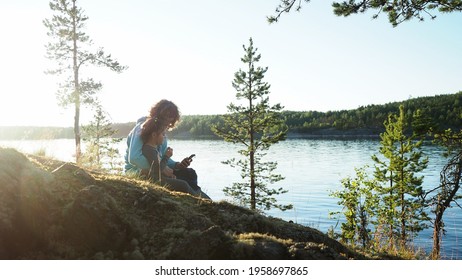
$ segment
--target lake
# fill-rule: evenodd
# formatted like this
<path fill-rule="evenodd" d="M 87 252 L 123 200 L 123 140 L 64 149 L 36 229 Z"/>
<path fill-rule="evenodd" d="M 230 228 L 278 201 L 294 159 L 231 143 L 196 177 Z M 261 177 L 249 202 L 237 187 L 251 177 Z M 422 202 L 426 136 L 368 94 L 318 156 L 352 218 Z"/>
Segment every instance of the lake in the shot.
<path fill-rule="evenodd" d="M 272 146 L 264 160 L 269 161 L 278 161 L 278 167 L 276 172 L 284 176 L 285 180 L 277 183 L 274 187 L 283 187 L 290 191 L 278 197 L 278 202 L 284 204 L 293 204 L 294 209 L 283 212 L 276 209 L 268 211 L 268 215 L 292 221 L 318 229 L 323 232 L 327 232 L 329 228 L 337 226 L 335 231 L 340 232 L 340 224 L 335 219 L 330 219 L 328 213 L 341 209 L 336 200 L 328 195 L 333 191 L 341 189 L 341 180 L 348 176 L 355 176 L 354 168 L 361 167 L 365 165 L 374 165 L 370 157 L 374 154 L 378 154 L 379 140 L 320 140 L 290 139 Z M 222 161 L 239 156 L 236 151 L 241 148 L 232 144 L 217 140 L 170 140 L 169 144 L 174 150 L 174 159 L 179 160 L 192 154 L 197 154 L 191 166 L 199 174 L 199 183 L 203 190 L 214 200 L 230 199 L 223 194 L 222 189 L 241 180 L 239 171 L 221 163 Z M 28 153 L 33 153 L 39 150 L 45 150 L 47 155 L 66 161 L 74 161 L 74 139 L 57 139 L 50 140 L 0 141 L 0 146 L 14 147 L 21 151 Z M 462 209 L 455 207 L 446 211 L 444 218 L 447 232 L 442 241 L 442 258 L 447 259 L 462 259 L 462 252 L 459 240 L 462 236 Z M 430 158 L 428 167 L 422 174 L 424 178 L 424 187 L 429 189 L 439 185 L 439 174 L 445 161 L 441 154 L 441 149 L 427 144 L 425 148 L 425 154 Z M 430 251 L 432 246 L 432 229 L 430 228 L 420 233 L 415 242 L 415 246 Z M 126 144 L 122 141 L 119 148 L 122 157 L 125 152 Z"/>

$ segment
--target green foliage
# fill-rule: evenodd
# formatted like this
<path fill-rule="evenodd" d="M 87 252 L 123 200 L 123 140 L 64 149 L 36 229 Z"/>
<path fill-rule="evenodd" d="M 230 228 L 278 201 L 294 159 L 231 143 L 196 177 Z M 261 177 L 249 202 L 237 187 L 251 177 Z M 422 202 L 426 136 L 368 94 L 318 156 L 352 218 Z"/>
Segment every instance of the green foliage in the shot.
<path fill-rule="evenodd" d="M 51 19 L 45 19 L 43 23 L 47 29 L 47 34 L 51 40 L 47 45 L 47 57 L 57 63 L 56 68 L 47 71 L 47 73 L 58 76 L 61 80 L 57 94 L 58 103 L 64 107 L 71 105 L 75 107 L 74 128 L 74 135 L 76 142 L 76 161 L 79 162 L 81 153 L 80 144 L 80 112 L 81 104 L 94 104 L 96 93 L 101 90 L 102 84 L 89 77 L 84 78 L 82 74 L 84 66 L 99 66 L 104 67 L 119 73 L 127 67 L 122 66 L 109 55 L 105 54 L 104 50 L 100 48 L 95 51 L 89 51 L 93 43 L 85 32 L 86 22 L 88 18 L 80 7 L 77 6 L 77 0 L 52 0 L 49 4 L 50 8 L 54 13 Z"/>
<path fill-rule="evenodd" d="M 287 129 L 285 125 L 284 119 L 280 113 L 283 107 L 279 104 L 270 106 L 268 97 L 270 85 L 263 81 L 267 69 L 256 65 L 262 57 L 253 46 L 253 41 L 250 37 L 249 47 L 243 46 L 245 54 L 241 61 L 246 65 L 247 69 L 236 72 L 232 84 L 236 91 L 236 97 L 240 104 L 231 103 L 228 107 L 229 114 L 222 116 L 222 124 L 212 126 L 212 131 L 226 141 L 243 146 L 238 152 L 244 158 L 240 160 L 234 159 L 223 162 L 233 167 L 241 168 L 241 175 L 245 182 L 241 183 L 234 183 L 232 187 L 224 189 L 225 194 L 235 198 L 246 204 L 250 204 L 250 209 L 262 208 L 266 210 L 275 207 L 283 210 L 290 209 L 292 205 L 278 205 L 274 196 L 287 192 L 281 188 L 276 190 L 267 187 L 267 183 L 273 184 L 283 179 L 283 176 L 272 174 L 278 164 L 274 162 L 263 162 L 262 158 L 271 145 L 285 139 Z"/>
<path fill-rule="evenodd" d="M 334 12 L 337 16 L 348 16 L 359 13 L 364 13 L 370 10 L 378 10 L 373 16 L 374 19 L 378 17 L 380 13 L 387 13 L 389 21 L 394 27 L 405 21 L 415 18 L 421 21 L 423 21 L 427 15 L 431 19 L 436 19 L 435 10 L 446 13 L 458 11 L 462 11 L 462 0 L 404 0 L 400 1 L 394 0 L 347 0 L 349 1 L 337 2 L 333 2 L 332 5 Z M 276 9 L 276 15 L 268 17 L 269 23 L 277 22 L 282 14 L 290 12 L 294 5 L 297 12 L 302 8 L 302 0 L 280 0 L 281 2 Z M 304 0 L 304 2 L 310 2 L 310 0 Z"/>
<path fill-rule="evenodd" d="M 405 136 L 405 130 L 406 126 L 404 110 L 404 106 L 400 106 L 400 115 L 390 115 L 388 119 L 385 123 L 385 132 L 381 134 L 380 151 L 382 159 L 375 155 L 372 157 L 376 164 L 375 178 L 382 184 L 378 191 L 384 203 L 378 213 L 378 218 L 380 223 L 387 225 L 385 236 L 388 236 L 389 246 L 394 246 L 394 240 L 400 240 L 400 245 L 405 246 L 415 235 L 426 227 L 425 221 L 428 221 L 428 217 L 424 210 L 423 196 L 424 192 L 422 188 L 423 176 L 417 178 L 416 174 L 426 168 L 428 163 L 428 158 L 422 158 L 422 151 L 420 150 L 423 140 L 415 140 L 414 136 Z"/>
<path fill-rule="evenodd" d="M 437 126 L 434 121 L 428 114 L 424 114 L 421 109 L 417 109 L 413 114 L 412 123 L 413 132 L 416 137 L 424 137 L 427 135 L 431 135 L 431 133 L 435 130 Z"/>
<path fill-rule="evenodd" d="M 455 94 L 437 95 L 439 96 L 414 98 L 401 102 L 394 102 L 381 105 L 376 105 L 362 106 L 357 109 L 351 110 L 330 111 L 325 113 L 316 111 L 298 112 L 286 111 L 284 114 L 287 124 L 291 132 L 306 133 L 314 132 L 319 129 L 326 129 L 326 128 L 346 131 L 351 130 L 365 129 L 369 131 L 373 134 L 383 132 L 383 123 L 386 121 L 389 114 L 395 114 L 399 113 L 399 106 L 404 105 L 408 112 L 405 116 L 406 122 L 415 125 L 414 131 L 425 134 L 429 130 L 435 131 L 450 128 L 462 128 L 462 91 Z M 410 133 L 410 129 L 406 127 L 406 133 Z"/>
<path fill-rule="evenodd" d="M 278 204 L 277 200 L 274 196 L 288 192 L 282 188 L 274 189 L 267 188 L 267 184 L 273 184 L 284 179 L 281 175 L 273 173 L 277 167 L 277 162 L 263 162 L 262 158 L 265 154 L 255 153 L 254 157 L 255 167 L 254 174 L 256 174 L 255 179 L 255 198 L 256 208 L 266 210 L 268 210 L 274 207 L 284 211 L 292 208 L 292 205 L 286 205 Z M 241 205 L 252 205 L 252 199 L 251 194 L 249 191 L 249 182 L 240 182 L 242 183 L 234 182 L 231 187 L 225 187 L 223 190 L 225 194 L 238 200 Z M 249 155 L 245 156 L 246 150 L 241 150 L 238 152 L 247 158 L 238 160 L 234 158 L 223 162 L 223 163 L 240 170 L 242 179 L 249 178 L 250 167 L 250 161 L 247 159 Z"/>
<path fill-rule="evenodd" d="M 343 213 L 346 221 L 341 224 L 341 239 L 344 243 L 348 243 L 354 246 L 361 245 L 364 250 L 370 246 L 372 230 L 370 226 L 376 216 L 376 211 L 379 204 L 379 197 L 376 191 L 378 187 L 378 185 L 375 179 L 370 179 L 367 174 L 367 166 L 355 170 L 356 172 L 356 177 L 352 178 L 348 177 L 342 180 L 343 189 L 332 193 L 329 195 L 339 199 L 338 204 L 343 206 L 343 212 L 333 212 L 329 214 L 337 216 L 341 213 Z"/>
<path fill-rule="evenodd" d="M 422 187 L 423 176 L 415 176 L 427 167 L 428 159 L 423 157 L 421 146 L 423 141 L 416 132 L 410 136 L 405 134 L 407 127 L 404 106 L 400 106 L 400 115 L 390 114 L 388 120 L 384 122 L 385 132 L 381 134 L 380 156 L 375 155 L 371 156 L 375 163 L 374 179 L 370 179 L 367 175 L 365 167 L 356 170 L 356 177 L 342 180 L 343 189 L 330 195 L 339 199 L 338 205 L 344 205 L 343 212 L 346 221 L 341 226 L 341 239 L 345 242 L 354 245 L 361 244 L 363 248 L 368 248 L 382 249 L 384 245 L 393 250 L 397 248 L 401 251 L 407 251 L 408 243 L 421 231 L 426 228 L 429 218 L 425 208 L 427 205 L 424 200 L 425 194 Z M 369 225 L 374 225 L 373 230 Z M 341 213 L 336 211 L 336 215 Z M 372 243 L 372 233 L 374 238 Z"/>
<path fill-rule="evenodd" d="M 406 128 L 406 134 L 414 133 L 423 136 L 429 131 L 437 131 L 449 128 L 456 129 L 462 128 L 462 92 L 450 94 L 427 97 L 412 98 L 402 102 L 396 102 L 379 105 L 362 106 L 357 109 L 325 112 L 311 111 L 298 112 L 294 111 L 281 111 L 282 115 L 288 128 L 288 138 L 292 135 L 306 137 L 323 134 L 356 137 L 378 137 L 384 130 L 383 124 L 390 113 L 395 114 L 399 113 L 399 106 L 404 105 L 407 110 L 405 117 L 407 122 L 412 124 L 413 130 Z M 204 138 L 212 139 L 217 137 L 212 131 L 210 127 L 223 125 L 222 115 L 187 115 L 182 117 L 178 127 L 169 133 L 170 138 L 193 138 L 197 139 Z M 134 123 L 116 125 L 119 132 L 118 137 L 125 137 L 134 125 Z"/>
<path fill-rule="evenodd" d="M 169 133 L 169 137 L 174 138 L 196 138 L 194 139 L 203 138 L 212 138 L 216 137 L 211 128 L 213 124 L 218 125 L 223 124 L 222 117 L 218 115 L 186 115 L 181 117 L 181 119 L 177 127 Z"/>
<path fill-rule="evenodd" d="M 384 130 L 383 124 L 390 113 L 398 113 L 400 104 L 408 108 L 405 118 L 407 122 L 412 124 L 412 132 L 421 137 L 429 132 L 433 133 L 447 129 L 458 130 L 462 128 L 462 92 L 454 94 L 449 94 L 426 97 L 413 98 L 402 102 L 396 102 L 380 105 L 363 106 L 353 110 L 329 111 L 330 112 L 307 111 L 298 112 L 292 111 L 281 111 L 282 115 L 288 128 L 288 136 L 295 135 L 306 137 L 320 134 L 359 137 L 378 137 Z M 210 130 L 213 125 L 219 126 L 223 124 L 222 115 L 184 115 L 177 127 L 169 133 L 169 137 L 174 138 L 199 139 L 203 138 L 212 139 L 219 138 Z M 41 139 L 74 138 L 72 128 L 46 127 L 0 127 L 0 139 Z M 115 137 L 126 137 L 135 124 L 136 123 L 117 123 L 112 125 L 117 131 Z M 410 134 L 411 130 L 406 132 Z"/>
<path fill-rule="evenodd" d="M 439 259 L 440 255 L 440 240 L 444 232 L 444 219 L 443 219 L 445 211 L 454 204 L 462 208 L 458 202 L 462 197 L 461 189 L 460 187 L 462 175 L 462 130 L 458 132 L 454 132 L 449 129 L 441 133 L 435 135 L 435 142 L 446 149 L 445 156 L 449 158 L 447 162 L 441 171 L 440 182 L 439 186 L 429 191 L 427 195 L 434 194 L 428 198 L 427 202 L 431 208 L 435 216 L 433 223 L 433 246 L 431 256 L 434 259 Z"/>
<path fill-rule="evenodd" d="M 392 0 L 369 0 L 363 1 L 350 0 L 341 3 L 335 2 L 332 5 L 334 9 L 334 13 L 338 16 L 348 16 L 352 14 L 363 13 L 369 10 L 377 10 L 378 12 L 372 16 L 373 18 L 377 18 L 379 14 L 383 12 L 387 14 L 390 23 L 395 27 L 403 22 L 414 18 L 423 21 L 426 15 L 432 19 L 436 18 L 432 11 L 436 10 L 443 12 L 447 12 L 462 11 L 462 1 L 458 0 L 406 0 L 402 1 Z"/>
<path fill-rule="evenodd" d="M 87 143 L 87 147 L 82 159 L 82 164 L 93 169 L 107 169 L 114 173 L 122 172 L 122 163 L 119 151 L 115 146 L 123 139 L 121 138 L 112 138 L 116 131 L 112 127 L 112 123 L 107 119 L 107 114 L 99 104 L 96 107 L 94 118 L 89 125 L 83 126 L 82 128 L 84 135 L 83 140 Z"/>

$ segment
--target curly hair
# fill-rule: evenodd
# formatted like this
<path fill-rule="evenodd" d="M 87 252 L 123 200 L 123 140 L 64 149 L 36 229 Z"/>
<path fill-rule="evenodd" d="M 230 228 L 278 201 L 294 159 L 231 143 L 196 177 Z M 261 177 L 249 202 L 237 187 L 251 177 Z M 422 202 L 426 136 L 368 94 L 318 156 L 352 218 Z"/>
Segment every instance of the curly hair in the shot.
<path fill-rule="evenodd" d="M 169 127 L 167 128 L 171 128 L 175 127 L 180 118 L 180 113 L 178 107 L 172 102 L 164 99 L 162 100 L 161 100 L 153 106 L 151 107 L 149 117 L 152 118 L 156 118 L 160 121 L 164 123 Z M 171 122 L 169 123 L 166 122 Z"/>
<path fill-rule="evenodd" d="M 143 124 L 141 128 L 140 136 L 143 142 L 144 143 L 145 143 L 149 140 L 153 133 L 154 133 L 158 134 L 163 132 L 168 126 L 168 124 L 166 124 L 159 119 L 157 118 L 148 117 L 144 123 Z"/>

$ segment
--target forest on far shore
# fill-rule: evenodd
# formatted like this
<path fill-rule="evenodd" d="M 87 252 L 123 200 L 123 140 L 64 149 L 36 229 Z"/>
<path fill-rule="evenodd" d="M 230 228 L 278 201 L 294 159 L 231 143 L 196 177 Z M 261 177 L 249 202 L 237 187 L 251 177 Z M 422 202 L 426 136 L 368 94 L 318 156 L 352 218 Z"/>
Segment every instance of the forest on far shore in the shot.
<path fill-rule="evenodd" d="M 288 138 L 378 138 L 380 133 L 384 130 L 383 123 L 391 113 L 395 114 L 399 113 L 399 105 L 404 105 L 409 126 L 413 121 L 417 111 L 431 123 L 434 129 L 440 130 L 450 128 L 457 130 L 462 129 L 462 91 L 454 94 L 448 94 L 426 97 L 411 98 L 401 102 L 393 102 L 381 105 L 374 105 L 362 106 L 356 109 L 324 112 L 314 111 L 283 111 L 283 116 L 289 129 Z M 173 139 L 212 139 L 216 137 L 210 129 L 212 124 L 221 121 L 221 115 L 184 115 L 176 129 L 169 133 L 169 137 Z M 72 127 L 43 127 L 23 126 L 15 127 L 5 126 L 0 128 L 0 140 L 20 140 L 74 138 Z M 126 137 L 135 124 L 135 122 L 115 123 L 111 125 L 117 131 L 114 137 L 121 138 Z"/>

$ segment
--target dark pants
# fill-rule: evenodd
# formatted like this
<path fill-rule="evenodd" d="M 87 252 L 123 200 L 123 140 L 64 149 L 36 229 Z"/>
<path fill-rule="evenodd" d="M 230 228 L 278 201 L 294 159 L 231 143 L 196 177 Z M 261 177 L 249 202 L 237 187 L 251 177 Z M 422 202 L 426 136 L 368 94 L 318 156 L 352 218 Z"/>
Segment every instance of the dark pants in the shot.
<path fill-rule="evenodd" d="M 178 180 L 179 179 L 186 181 L 191 187 L 193 190 L 201 192 L 201 197 L 208 199 L 211 199 L 208 195 L 204 193 L 198 185 L 198 178 L 197 174 L 195 170 L 191 168 L 183 168 L 185 169 L 180 169 L 174 170 L 174 174 Z"/>

